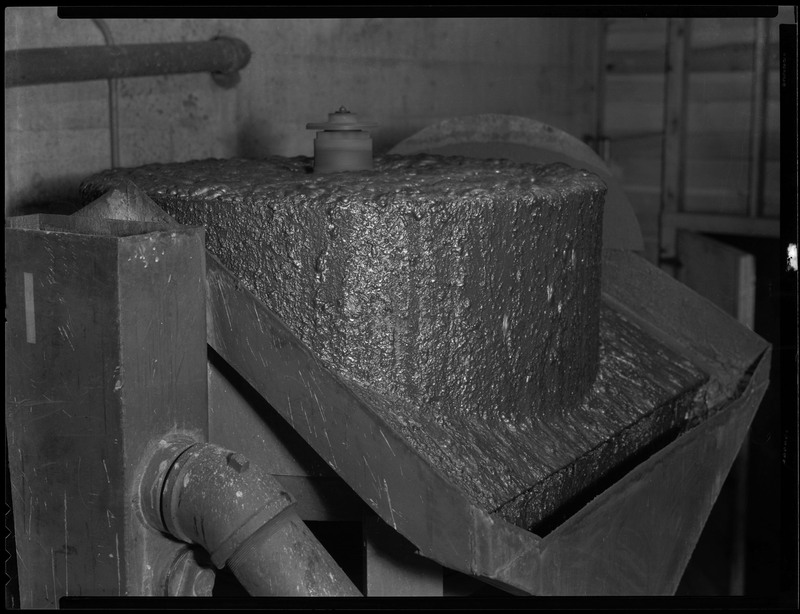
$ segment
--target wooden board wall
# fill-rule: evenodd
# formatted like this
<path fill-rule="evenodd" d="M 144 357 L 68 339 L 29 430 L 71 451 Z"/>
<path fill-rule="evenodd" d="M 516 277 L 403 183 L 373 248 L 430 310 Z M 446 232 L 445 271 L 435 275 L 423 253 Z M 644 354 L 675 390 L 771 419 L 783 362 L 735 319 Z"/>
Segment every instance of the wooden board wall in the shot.
<path fill-rule="evenodd" d="M 755 19 L 749 18 L 690 18 L 691 37 L 689 59 L 688 115 L 687 119 L 685 212 L 745 214 L 747 210 L 753 77 L 753 48 L 755 37 Z M 603 132 L 611 141 L 611 163 L 619 173 L 641 224 L 648 258 L 655 261 L 657 251 L 664 111 L 664 64 L 667 36 L 667 18 L 620 18 L 605 20 L 605 56 L 603 116 Z M 778 17 L 769 22 L 770 66 L 767 90 L 763 214 L 772 217 L 779 215 L 779 171 L 780 129 L 779 122 L 778 25 L 791 17 L 782 8 Z"/>

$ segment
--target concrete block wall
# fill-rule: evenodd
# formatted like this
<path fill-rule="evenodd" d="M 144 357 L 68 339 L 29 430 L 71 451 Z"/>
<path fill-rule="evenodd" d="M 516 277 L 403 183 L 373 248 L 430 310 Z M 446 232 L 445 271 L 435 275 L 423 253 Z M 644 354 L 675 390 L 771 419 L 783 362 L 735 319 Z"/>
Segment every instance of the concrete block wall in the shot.
<path fill-rule="evenodd" d="M 236 89 L 220 89 L 207 73 L 122 79 L 118 87 L 122 167 L 214 157 L 312 154 L 314 133 L 305 129 L 306 122 L 323 121 L 342 104 L 362 117 L 382 124 L 373 134 L 375 150 L 380 153 L 425 126 L 447 117 L 485 113 L 505 113 L 530 117 L 554 125 L 580 137 L 592 132 L 596 119 L 596 53 L 599 22 L 593 19 L 496 18 L 246 19 L 110 19 L 106 22 L 117 44 L 200 41 L 219 35 L 238 36 L 250 46 L 253 55 Z M 6 216 L 37 211 L 66 212 L 76 206 L 78 185 L 84 177 L 110 166 L 108 84 L 104 80 L 10 88 L 6 90 Z M 59 19 L 55 7 L 20 7 L 5 9 L 5 49 L 106 44 L 99 28 L 89 19 Z"/>

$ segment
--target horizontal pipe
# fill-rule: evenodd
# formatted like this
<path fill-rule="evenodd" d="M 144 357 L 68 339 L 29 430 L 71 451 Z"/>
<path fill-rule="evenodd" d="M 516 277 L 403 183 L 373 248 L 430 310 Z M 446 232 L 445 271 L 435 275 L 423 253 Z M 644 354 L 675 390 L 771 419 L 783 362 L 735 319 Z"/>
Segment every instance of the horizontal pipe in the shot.
<path fill-rule="evenodd" d="M 240 39 L 223 37 L 203 42 L 168 43 L 104 46 L 61 47 L 13 50 L 5 52 L 5 88 L 40 84 L 202 72 L 223 75 L 232 75 L 248 64 L 251 54 L 249 47 Z"/>

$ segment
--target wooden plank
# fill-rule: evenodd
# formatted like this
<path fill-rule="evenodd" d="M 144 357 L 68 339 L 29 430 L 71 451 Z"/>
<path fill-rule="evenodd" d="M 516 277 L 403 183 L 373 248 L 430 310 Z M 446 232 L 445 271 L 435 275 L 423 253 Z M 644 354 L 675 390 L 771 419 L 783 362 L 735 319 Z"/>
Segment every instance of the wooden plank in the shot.
<path fill-rule="evenodd" d="M 754 324 L 755 300 L 755 262 L 752 255 L 733 247 L 691 231 L 679 230 L 677 240 L 677 254 L 681 263 L 678 273 L 678 280 L 707 298 L 747 327 L 752 329 Z"/>
<path fill-rule="evenodd" d="M 325 462 L 257 392 L 222 360 L 213 350 L 209 350 L 208 373 L 208 405 L 209 441 L 228 449 L 235 450 L 258 462 L 259 466 L 271 474 L 287 476 L 336 476 Z"/>
<path fill-rule="evenodd" d="M 687 134 L 686 153 L 687 160 L 717 160 L 721 161 L 732 160 L 748 160 L 749 133 L 745 130 L 734 131 L 718 132 L 692 131 Z M 661 133 L 647 136 L 611 139 L 612 160 L 626 171 L 629 164 L 643 158 L 660 159 L 662 147 L 662 138 Z M 767 140 L 764 151 L 766 160 L 777 162 L 780 158 L 779 131 L 766 135 L 774 137 Z"/>
<path fill-rule="evenodd" d="M 741 43 L 752 43 L 754 36 L 754 18 L 722 18 L 706 17 L 704 18 L 694 18 L 694 24 L 692 42 L 694 46 L 703 47 Z"/>
<path fill-rule="evenodd" d="M 684 229 L 710 233 L 742 235 L 747 236 L 780 237 L 780 220 L 776 218 L 760 218 L 754 219 L 743 215 L 739 216 L 691 213 L 673 214 L 671 222 Z"/>
<path fill-rule="evenodd" d="M 692 159 L 687 156 L 686 161 L 685 188 L 687 192 L 691 190 L 699 194 L 706 192 L 738 192 L 747 193 L 748 160 L 732 159 Z M 622 170 L 623 185 L 645 185 L 656 186 L 661 183 L 661 175 L 660 160 L 653 157 L 634 157 L 614 158 Z M 765 163 L 765 170 L 772 177 L 779 177 L 780 167 L 780 160 L 771 160 Z M 775 185 L 770 188 L 775 190 L 779 187 Z"/>
<path fill-rule="evenodd" d="M 366 513 L 362 524 L 365 555 L 365 597 L 443 597 L 443 578 L 441 566 L 418 555 L 413 545 L 372 513 Z"/>
<path fill-rule="evenodd" d="M 691 70 L 695 72 L 742 72 L 751 71 L 753 66 L 752 49 L 752 43 L 745 42 L 703 47 L 692 48 L 689 63 Z M 606 69 L 609 73 L 622 74 L 653 73 L 664 72 L 664 56 L 663 49 L 642 49 L 633 54 L 628 51 L 609 50 L 606 55 Z M 779 66 L 778 61 L 778 43 L 773 43 L 768 46 L 769 70 L 777 70 Z"/>
<path fill-rule="evenodd" d="M 607 49 L 615 51 L 637 52 L 644 49 L 663 49 L 666 42 L 667 32 L 667 18 L 624 18 L 620 19 L 608 18 Z"/>
<path fill-rule="evenodd" d="M 141 523 L 136 490 L 143 460 L 162 437 L 176 430 L 205 437 L 205 318 L 203 230 L 183 229 L 135 234 L 142 224 L 99 223 L 91 234 L 85 232 L 92 221 L 53 216 L 33 216 L 34 223 L 12 219 L 6 231 L 7 307 L 6 346 L 6 425 L 11 453 L 10 470 L 15 489 L 14 511 L 22 607 L 55 607 L 63 595 L 163 595 L 163 566 L 169 564 L 181 546 Z"/>
<path fill-rule="evenodd" d="M 689 213 L 742 214 L 746 212 L 747 203 L 746 164 L 720 161 L 692 161 L 687 170 L 687 183 L 684 196 L 684 211 Z M 639 217 L 639 223 L 646 227 L 650 223 L 640 215 L 642 210 L 650 211 L 650 205 L 643 205 L 641 199 L 649 200 L 653 194 L 658 194 L 658 184 L 660 176 L 657 159 L 643 157 L 619 161 L 623 171 L 623 187 Z M 763 197 L 765 214 L 771 213 L 772 217 L 778 217 L 780 208 L 780 164 L 777 160 L 765 163 L 765 190 Z"/>
<path fill-rule="evenodd" d="M 752 74 L 748 72 L 708 72 L 689 74 L 689 102 L 727 102 L 748 100 L 752 90 Z M 605 74 L 607 97 L 608 101 L 625 101 L 631 103 L 642 103 L 661 104 L 663 101 L 664 73 L 652 73 L 648 74 Z M 769 70 L 767 96 L 768 100 L 779 100 L 780 74 L 778 70 Z"/>
<path fill-rule="evenodd" d="M 686 19 L 671 19 L 668 24 L 667 65 L 664 105 L 664 130 L 661 179 L 661 204 L 660 239 L 659 258 L 667 261 L 674 256 L 674 229 L 664 219 L 665 214 L 678 212 L 682 209 L 685 185 L 685 158 L 688 67 L 688 54 L 690 35 L 690 22 Z M 669 264 L 664 265 L 669 271 Z"/>
<path fill-rule="evenodd" d="M 750 164 L 748 180 L 748 214 L 752 217 L 758 216 L 762 208 L 762 197 L 764 185 L 765 146 L 768 116 L 778 117 L 777 113 L 770 114 L 767 108 L 766 95 L 768 72 L 768 63 L 767 49 L 769 44 L 767 19 L 756 19 L 756 25 L 752 99 L 750 121 Z"/>
<path fill-rule="evenodd" d="M 274 475 L 275 479 L 296 499 L 295 508 L 302 521 L 354 521 L 361 522 L 367 509 L 365 504 L 339 476 L 334 475 L 329 477 L 288 475 Z"/>
<path fill-rule="evenodd" d="M 756 281 L 755 260 L 752 255 L 703 235 L 688 231 L 678 231 L 678 259 L 682 262 L 677 274 L 679 280 L 712 302 L 752 330 L 754 326 Z M 733 469 L 734 488 L 736 493 L 732 512 L 733 524 L 730 536 L 733 543 L 730 567 L 731 572 L 730 585 L 731 595 L 742 595 L 744 591 L 746 524 L 746 499 L 748 476 L 748 438 L 745 437 Z"/>
<path fill-rule="evenodd" d="M 608 100 L 605 112 L 606 132 L 612 139 L 643 134 L 650 135 L 663 132 L 663 102 L 641 103 L 631 103 L 624 99 L 616 101 Z M 748 129 L 751 107 L 751 101 L 696 102 L 690 103 L 687 98 L 686 108 L 689 131 L 718 132 L 737 132 Z M 772 99 L 767 105 L 768 121 L 764 130 L 777 133 L 780 129 L 779 114 L 780 102 Z"/>

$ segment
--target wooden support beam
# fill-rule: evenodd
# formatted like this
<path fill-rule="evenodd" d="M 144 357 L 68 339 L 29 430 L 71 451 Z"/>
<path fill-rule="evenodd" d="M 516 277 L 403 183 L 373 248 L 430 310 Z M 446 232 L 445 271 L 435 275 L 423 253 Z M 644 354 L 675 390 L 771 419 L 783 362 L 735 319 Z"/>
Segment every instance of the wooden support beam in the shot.
<path fill-rule="evenodd" d="M 136 496 L 141 468 L 162 438 L 172 433 L 188 434 L 202 441 L 207 435 L 205 273 L 204 233 L 201 228 L 165 228 L 159 224 L 46 215 L 36 215 L 6 220 L 6 420 L 22 608 L 56 608 L 62 595 L 166 596 L 166 570 L 185 546 L 144 525 Z"/>
<path fill-rule="evenodd" d="M 413 545 L 385 523 L 374 513 L 369 512 L 364 516 L 363 529 L 365 556 L 365 593 L 367 597 L 437 597 L 443 595 L 442 566 L 417 554 Z"/>
<path fill-rule="evenodd" d="M 766 125 L 767 107 L 766 102 L 769 77 L 768 55 L 769 33 L 769 25 L 766 18 L 758 18 L 756 22 L 756 31 L 753 55 L 753 72 L 750 138 L 748 201 L 748 215 L 752 218 L 758 217 L 763 207 L 764 171 L 765 157 Z"/>
<path fill-rule="evenodd" d="M 664 134 L 662 154 L 660 241 L 659 259 L 667 272 L 674 274 L 673 267 L 668 263 L 675 258 L 675 228 L 669 221 L 667 216 L 680 212 L 682 208 L 685 184 L 685 155 L 687 126 L 688 84 L 688 68 L 687 59 L 690 40 L 690 23 L 688 19 L 670 19 L 668 27 L 666 77 L 664 107 Z"/>

